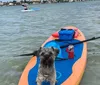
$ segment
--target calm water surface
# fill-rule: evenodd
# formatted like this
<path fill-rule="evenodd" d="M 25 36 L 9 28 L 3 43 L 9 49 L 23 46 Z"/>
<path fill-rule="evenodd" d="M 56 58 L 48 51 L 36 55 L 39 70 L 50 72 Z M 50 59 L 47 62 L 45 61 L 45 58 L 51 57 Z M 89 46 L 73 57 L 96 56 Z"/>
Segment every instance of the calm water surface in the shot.
<path fill-rule="evenodd" d="M 40 11 L 30 12 L 21 12 L 22 8 L 21 6 L 1 7 L 0 8 L 0 85 L 18 85 L 18 81 L 23 70 L 27 63 L 30 59 L 32 57 L 16 57 L 16 55 L 24 53 L 28 53 L 33 51 L 41 46 L 42 43 L 54 32 L 58 30 L 62 27 L 72 25 L 77 27 L 85 34 L 86 38 L 90 38 L 94 36 L 100 36 L 100 1 L 92 1 L 88 2 L 84 2 L 66 3 L 51 4 L 31 5 L 29 6 L 30 8 L 35 7 L 39 7 L 40 9 Z M 80 85 L 100 85 L 100 40 L 96 40 L 94 41 L 88 42 L 88 47 L 87 66 L 85 72 L 85 73 L 81 82 Z"/>

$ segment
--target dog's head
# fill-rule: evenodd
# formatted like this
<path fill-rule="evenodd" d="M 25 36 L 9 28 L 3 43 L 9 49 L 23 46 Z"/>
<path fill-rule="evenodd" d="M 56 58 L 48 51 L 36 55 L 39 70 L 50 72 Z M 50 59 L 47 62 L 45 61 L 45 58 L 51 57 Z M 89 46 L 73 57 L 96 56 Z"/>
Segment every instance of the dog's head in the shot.
<path fill-rule="evenodd" d="M 40 62 L 41 63 L 43 67 L 51 67 L 53 64 L 55 59 L 59 52 L 59 50 L 53 47 L 49 48 L 40 47 L 38 54 L 39 52 Z"/>

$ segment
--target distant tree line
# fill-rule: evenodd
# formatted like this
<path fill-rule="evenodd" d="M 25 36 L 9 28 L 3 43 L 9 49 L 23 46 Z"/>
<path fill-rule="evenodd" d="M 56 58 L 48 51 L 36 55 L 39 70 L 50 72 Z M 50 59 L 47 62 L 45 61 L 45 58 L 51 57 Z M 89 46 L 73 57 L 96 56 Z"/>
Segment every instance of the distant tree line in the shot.
<path fill-rule="evenodd" d="M 10 2 L 0 2 L 0 6 L 6 5 L 10 5 L 8 4 L 11 3 L 14 5 L 21 5 L 25 3 L 29 4 L 38 3 L 52 3 L 65 2 L 70 2 L 83 1 L 94 1 L 92 0 L 39 0 L 41 1 L 37 0 L 39 1 L 34 0 L 36 1 L 28 0 L 30 1 L 24 0 L 20 0 L 22 1 L 18 2 L 15 0 L 14 0 Z"/>

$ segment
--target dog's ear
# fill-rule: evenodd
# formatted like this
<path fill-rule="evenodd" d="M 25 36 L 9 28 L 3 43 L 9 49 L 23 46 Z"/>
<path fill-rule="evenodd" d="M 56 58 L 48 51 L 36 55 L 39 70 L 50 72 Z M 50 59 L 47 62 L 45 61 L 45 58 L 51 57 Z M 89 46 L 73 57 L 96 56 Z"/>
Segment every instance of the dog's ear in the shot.
<path fill-rule="evenodd" d="M 59 49 L 55 49 L 56 55 L 60 54 L 59 53 Z"/>
<path fill-rule="evenodd" d="M 38 56 L 38 50 L 35 50 L 33 53 L 34 56 Z"/>
<path fill-rule="evenodd" d="M 59 49 L 52 47 L 51 47 L 54 52 L 55 52 L 56 56 L 59 54 Z"/>
<path fill-rule="evenodd" d="M 55 49 L 52 45 L 51 49 L 54 51 L 55 51 Z"/>
<path fill-rule="evenodd" d="M 42 50 L 43 47 L 40 47 L 39 50 Z"/>
<path fill-rule="evenodd" d="M 39 49 L 33 52 L 33 55 L 38 57 L 40 52 L 41 51 L 43 47 L 40 47 Z"/>
<path fill-rule="evenodd" d="M 42 52 L 41 51 L 43 48 L 44 47 L 40 47 L 38 51 L 38 52 Z"/>

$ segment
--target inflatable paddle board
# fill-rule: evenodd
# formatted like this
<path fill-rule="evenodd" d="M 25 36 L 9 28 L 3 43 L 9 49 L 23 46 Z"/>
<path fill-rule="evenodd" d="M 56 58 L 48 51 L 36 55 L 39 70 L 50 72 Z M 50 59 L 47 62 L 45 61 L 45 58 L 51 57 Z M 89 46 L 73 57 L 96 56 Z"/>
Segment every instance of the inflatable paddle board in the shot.
<path fill-rule="evenodd" d="M 82 78 L 82 76 L 85 70 L 87 57 L 87 44 L 86 42 L 79 44 L 74 45 L 74 58 L 71 58 L 71 60 L 68 56 L 68 52 L 65 50 L 69 47 L 67 45 L 71 44 L 69 43 L 74 43 L 79 42 L 85 40 L 85 37 L 83 33 L 77 28 L 72 26 L 67 26 L 69 27 L 64 27 L 64 29 L 68 30 L 70 29 L 75 31 L 74 35 L 74 39 L 70 40 L 71 41 L 65 40 L 60 40 L 60 38 L 63 38 L 57 35 L 60 34 L 61 30 L 58 31 L 52 34 L 42 45 L 42 47 L 48 47 L 53 46 L 59 49 L 60 51 L 57 57 L 61 58 L 61 60 L 57 60 L 56 58 L 55 62 L 56 72 L 57 78 L 56 78 L 58 82 L 57 81 L 56 85 L 79 85 L 80 82 Z M 37 85 L 36 82 L 37 73 L 38 73 L 39 58 L 38 58 L 35 56 L 33 56 L 28 63 L 25 68 L 23 72 L 22 73 L 21 77 L 20 77 L 18 85 Z M 49 82 L 43 82 L 42 85 L 50 85 Z M 69 35 L 71 33 L 70 31 Z M 64 61 L 63 59 L 64 57 Z"/>
<path fill-rule="evenodd" d="M 33 9 L 23 10 L 20 11 L 24 12 L 28 12 L 35 11 L 39 11 L 41 9 L 37 8 L 31 8 Z"/>

